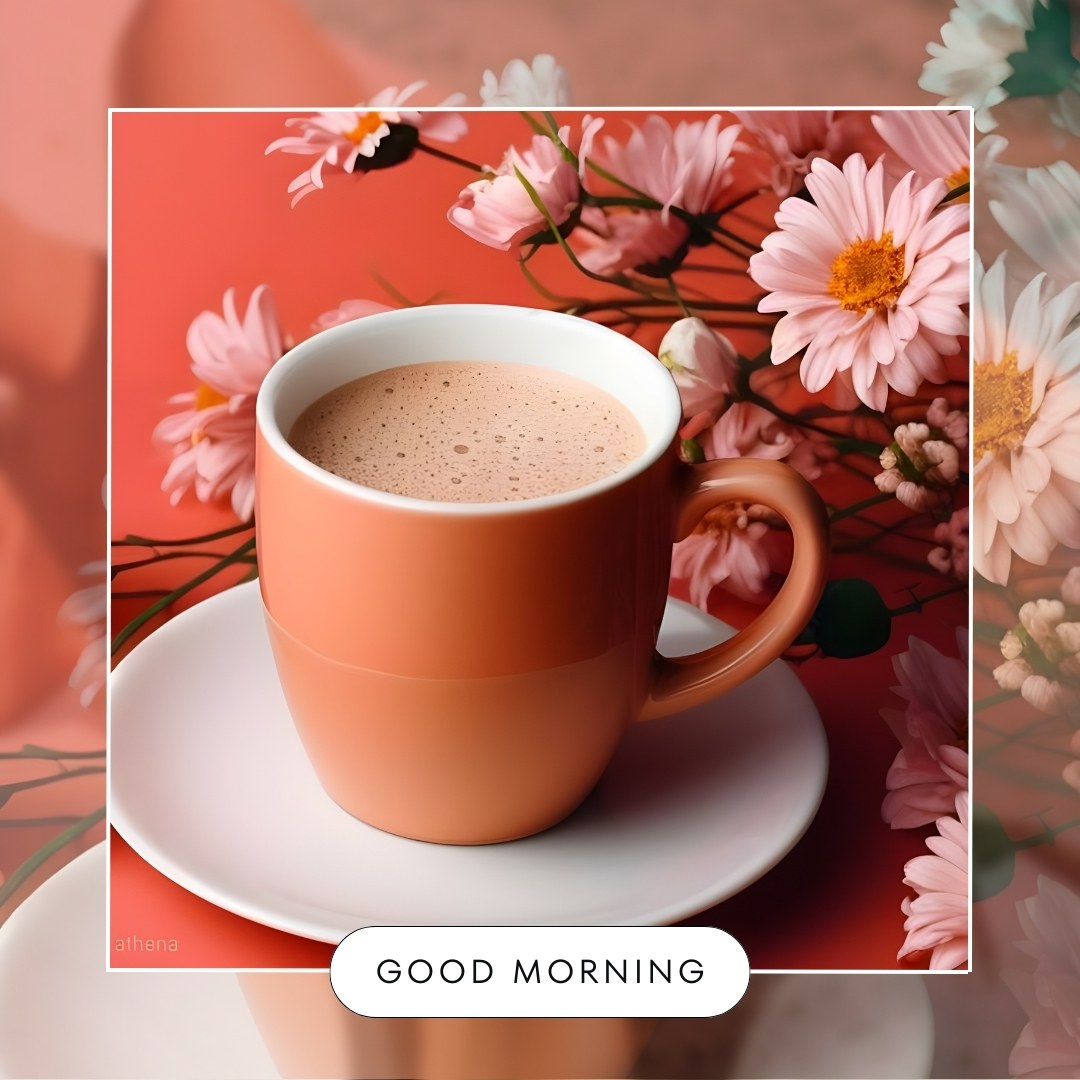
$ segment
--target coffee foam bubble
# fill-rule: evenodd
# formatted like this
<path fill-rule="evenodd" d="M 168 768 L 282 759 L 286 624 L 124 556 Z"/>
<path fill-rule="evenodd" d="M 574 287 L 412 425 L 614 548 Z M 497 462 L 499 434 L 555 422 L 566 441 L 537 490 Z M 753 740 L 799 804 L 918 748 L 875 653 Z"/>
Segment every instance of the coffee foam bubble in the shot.
<path fill-rule="evenodd" d="M 643 452 L 645 441 L 637 420 L 621 402 L 586 382 L 555 371 L 505 362 L 442 361 L 387 369 L 338 387 L 308 407 L 291 430 L 288 441 L 297 451 L 319 467 L 364 486 L 426 500 L 465 502 L 501 502 L 535 498 L 582 487 L 621 470 Z"/>

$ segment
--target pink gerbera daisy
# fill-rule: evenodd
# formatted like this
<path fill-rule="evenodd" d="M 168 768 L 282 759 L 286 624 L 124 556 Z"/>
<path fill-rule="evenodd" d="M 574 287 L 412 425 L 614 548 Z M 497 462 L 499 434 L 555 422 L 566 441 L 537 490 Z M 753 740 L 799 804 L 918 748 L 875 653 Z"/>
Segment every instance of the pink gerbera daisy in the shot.
<path fill-rule="evenodd" d="M 778 230 L 765 238 L 761 251 L 750 258 L 750 276 L 769 293 L 758 304 L 762 312 L 786 311 L 773 332 L 772 361 L 779 364 L 805 349 L 799 373 L 806 388 L 817 393 L 838 373 L 849 372 L 857 397 L 876 410 L 884 410 L 889 387 L 912 397 L 923 381 L 944 382 L 947 373 L 941 356 L 959 351 L 958 335 L 967 333 L 967 318 L 961 307 L 968 302 L 968 206 L 938 206 L 947 189 L 944 181 L 934 181 L 916 191 L 915 173 L 906 174 L 887 197 L 882 162 L 868 168 L 860 153 L 847 157 L 842 170 L 818 157 L 805 181 L 814 203 L 795 198 L 784 200 L 775 218 Z"/>
<path fill-rule="evenodd" d="M 202 503 L 228 493 L 239 520 L 250 520 L 254 505 L 255 437 L 255 400 L 263 378 L 283 353 L 282 340 L 274 304 L 268 287 L 260 284 L 251 296 L 242 322 L 237 315 L 233 288 L 224 294 L 224 317 L 208 311 L 196 316 L 187 333 L 187 346 L 192 359 L 191 369 L 198 382 L 196 390 L 171 397 L 170 402 L 188 407 L 161 420 L 152 434 L 155 442 L 171 450 L 173 457 L 162 483 L 174 506 L 191 487 Z"/>
<path fill-rule="evenodd" d="M 578 234 L 585 246 L 580 257 L 584 265 L 595 272 L 608 273 L 633 268 L 670 272 L 669 260 L 679 261 L 691 234 L 687 224 L 671 211 L 674 206 L 695 216 L 719 209 L 734 179 L 733 149 L 742 127 L 734 123 L 723 127 L 720 115 L 713 115 L 704 121 L 681 122 L 674 128 L 663 118 L 653 114 L 640 127 L 634 126 L 624 146 L 612 138 L 604 138 L 604 166 L 624 183 L 661 204 L 661 210 L 635 210 L 617 206 L 602 213 L 591 207 L 581 222 L 593 235 Z"/>
<path fill-rule="evenodd" d="M 316 156 L 316 161 L 289 184 L 288 191 L 293 194 L 292 207 L 308 194 L 323 187 L 322 171 L 324 165 L 339 166 L 344 172 L 363 171 L 395 165 L 412 156 L 420 133 L 438 141 L 455 142 L 468 130 L 464 119 L 457 113 L 429 113 L 399 108 L 427 83 L 417 81 L 399 92 L 396 86 L 379 92 L 367 103 L 350 110 L 317 113 L 313 116 L 291 118 L 285 121 L 287 126 L 299 128 L 300 134 L 279 138 L 266 147 L 265 154 L 279 150 L 286 153 Z M 465 102 L 464 94 L 454 94 L 442 105 L 457 105 Z"/>
<path fill-rule="evenodd" d="M 968 112 L 898 110 L 883 112 L 872 117 L 874 127 L 892 152 L 924 182 L 939 178 L 945 180 L 950 190 L 968 182 L 970 178 L 970 125 Z"/>
<path fill-rule="evenodd" d="M 901 908 L 905 916 L 906 941 L 898 954 L 898 960 L 930 953 L 929 968 L 950 970 L 966 965 L 968 957 L 968 904 L 969 886 L 968 863 L 968 792 L 962 791 L 956 797 L 956 817 L 941 817 L 936 822 L 939 835 L 930 837 L 925 841 L 932 854 L 915 857 L 906 864 L 904 882 L 917 892 L 916 898 L 902 900 Z"/>
<path fill-rule="evenodd" d="M 972 502 L 975 570 L 998 585 L 1007 582 L 1013 553 L 1032 563 L 1044 566 L 1058 544 L 1080 547 L 1080 331 L 1070 328 L 1080 309 L 1080 283 L 1054 293 L 1042 273 L 1025 286 L 1013 305 L 1006 298 L 1006 264 L 1002 257 L 985 272 L 976 257 L 975 294 L 979 298 L 972 333 L 974 392 L 974 486 Z"/>

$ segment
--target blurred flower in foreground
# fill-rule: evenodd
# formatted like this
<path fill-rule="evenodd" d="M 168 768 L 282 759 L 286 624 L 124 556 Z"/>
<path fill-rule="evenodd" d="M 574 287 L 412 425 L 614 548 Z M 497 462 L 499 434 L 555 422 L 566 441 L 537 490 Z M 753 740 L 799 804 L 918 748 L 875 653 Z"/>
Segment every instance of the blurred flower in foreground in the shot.
<path fill-rule="evenodd" d="M 1037 894 L 1017 903 L 1017 914 L 1025 939 L 1014 944 L 1016 948 L 1036 962 L 1033 972 L 1014 969 L 1003 972 L 1003 977 L 1029 1018 L 1010 1054 L 1009 1063 L 1010 1074 L 1017 1077 L 1067 1077 L 1080 1075 L 1080 898 L 1065 886 L 1041 874 L 1037 881 Z"/>
<path fill-rule="evenodd" d="M 312 323 L 312 329 L 320 331 L 373 314 L 393 310 L 388 306 L 374 301 L 359 299 L 349 299 L 344 301 L 335 309 L 320 314 Z"/>
<path fill-rule="evenodd" d="M 856 395 L 873 409 L 884 410 L 889 387 L 912 397 L 923 381 L 944 382 L 947 373 L 941 356 L 959 351 L 958 335 L 967 333 L 967 318 L 961 307 L 968 302 L 968 207 L 960 204 L 936 209 L 947 188 L 942 180 L 915 190 L 915 173 L 906 174 L 887 198 L 881 161 L 868 168 L 861 154 L 846 159 L 842 170 L 819 157 L 805 180 L 814 203 L 795 198 L 785 199 L 776 215 L 777 230 L 763 239 L 762 250 L 750 258 L 750 275 L 768 293 L 757 306 L 761 312 L 786 311 L 772 334 L 772 361 L 780 364 L 805 349 L 799 373 L 806 388 L 816 394 L 838 373 L 850 370 Z"/>
<path fill-rule="evenodd" d="M 672 208 L 697 216 L 721 209 L 723 197 L 732 184 L 734 171 L 733 149 L 742 128 L 738 125 L 722 126 L 721 116 L 714 114 L 705 121 L 682 121 L 673 129 L 666 119 L 652 113 L 641 126 L 633 126 L 625 145 L 608 136 L 604 140 L 603 166 L 624 183 L 661 204 L 660 210 L 617 207 L 606 210 L 590 206 L 582 216 L 582 225 L 593 233 L 591 238 L 583 237 L 582 264 L 597 273 L 612 273 L 631 268 L 662 277 L 679 266 L 691 237 L 690 227 Z"/>
<path fill-rule="evenodd" d="M 566 72 L 551 54 L 538 54 L 533 59 L 531 65 L 519 58 L 508 61 L 498 79 L 493 71 L 487 70 L 483 73 L 482 84 L 479 93 L 484 106 L 556 107 L 572 105 L 573 99 L 569 79 Z"/>
<path fill-rule="evenodd" d="M 897 958 L 916 958 L 930 952 L 929 967 L 935 970 L 952 970 L 966 965 L 968 957 L 968 911 L 969 895 L 968 854 L 968 828 L 969 796 L 965 790 L 955 796 L 956 817 L 938 817 L 936 824 L 939 835 L 927 838 L 926 843 L 932 854 L 915 857 L 906 864 L 904 883 L 916 891 L 916 898 L 902 900 L 901 908 L 906 917 L 904 927 L 908 934 Z"/>
<path fill-rule="evenodd" d="M 255 401 L 261 382 L 283 351 L 281 333 L 269 286 L 260 285 L 252 292 L 242 323 L 237 314 L 233 288 L 224 293 L 224 317 L 208 311 L 196 316 L 187 333 L 187 346 L 192 359 L 191 369 L 198 382 L 196 390 L 171 397 L 170 403 L 189 407 L 162 420 L 153 431 L 154 442 L 171 450 L 173 457 L 162 483 L 174 506 L 191 487 L 201 503 L 230 493 L 232 508 L 241 522 L 251 519 L 254 503 L 255 437 Z"/>
<path fill-rule="evenodd" d="M 957 631 L 958 657 L 947 657 L 925 641 L 915 637 L 908 638 L 908 651 L 893 657 L 893 668 L 900 682 L 892 691 L 907 702 L 905 712 L 883 709 L 881 714 L 902 746 L 885 778 L 888 791 L 882 806 L 882 817 L 894 829 L 919 827 L 952 812 L 956 795 L 967 788 L 969 765 L 967 749 L 967 693 L 968 677 L 966 632 Z"/>
<path fill-rule="evenodd" d="M 954 512 L 948 521 L 939 523 L 934 530 L 934 540 L 939 546 L 932 549 L 927 556 L 929 564 L 941 574 L 952 574 L 958 581 L 966 581 L 969 573 L 969 507 L 964 506 Z"/>
<path fill-rule="evenodd" d="M 1080 281 L 1080 171 L 1063 160 L 1043 167 L 1024 169 L 990 162 L 993 187 L 989 204 L 991 213 L 1008 236 L 1038 267 L 1062 286 Z M 997 153 L 1005 148 L 1002 140 Z"/>
<path fill-rule="evenodd" d="M 692 417 L 703 411 L 721 410 L 735 388 L 739 370 L 738 353 L 727 337 L 714 330 L 701 318 L 689 317 L 675 322 L 665 334 L 658 349 L 658 358 L 671 372 L 681 396 L 684 417 Z"/>
<path fill-rule="evenodd" d="M 983 576 L 1000 585 L 1007 580 L 1013 553 L 1032 563 L 1043 566 L 1058 543 L 1080 547 L 1080 332 L 1069 325 L 1080 308 L 1080 284 L 1073 284 L 1055 295 L 1046 285 L 1045 275 L 1039 275 L 1025 287 L 1010 310 L 1006 300 L 1005 259 L 998 259 L 986 272 L 976 255 L 974 286 L 972 353 L 974 380 L 974 488 L 972 502 L 975 528 L 974 567 Z"/>
<path fill-rule="evenodd" d="M 69 685 L 79 691 L 80 705 L 88 707 L 104 687 L 108 671 L 106 631 L 107 592 L 106 581 L 107 564 L 102 560 L 82 566 L 79 573 L 86 576 L 101 576 L 100 582 L 73 593 L 64 603 L 59 612 L 59 620 L 83 629 L 86 641 L 69 679 Z"/>
<path fill-rule="evenodd" d="M 950 191 L 970 180 L 970 136 L 968 114 L 964 112 L 924 111 L 904 111 L 879 112 L 872 117 L 873 125 L 893 153 L 925 183 L 935 179 L 944 179 Z"/>
<path fill-rule="evenodd" d="M 379 92 L 367 103 L 350 110 L 317 113 L 313 116 L 286 119 L 286 126 L 299 128 L 301 134 L 279 138 L 267 146 L 264 153 L 277 151 L 317 157 L 316 161 L 289 184 L 293 207 L 308 194 L 324 187 L 322 172 L 324 165 L 339 166 L 345 173 L 395 166 L 413 155 L 421 133 L 436 141 L 455 142 L 467 131 L 465 120 L 456 113 L 423 112 L 399 108 L 427 83 L 417 81 L 399 92 L 396 86 Z M 442 105 L 457 105 L 464 102 L 464 95 L 456 94 L 445 100 Z"/>
<path fill-rule="evenodd" d="M 689 581 L 689 595 L 692 603 L 707 611 L 709 595 L 716 585 L 722 585 L 734 595 L 747 600 L 760 600 L 772 569 L 763 542 L 770 528 L 762 518 L 769 511 L 739 502 L 719 506 L 708 512 L 692 533 L 673 547 L 671 576 Z"/>
<path fill-rule="evenodd" d="M 448 220 L 472 238 L 488 246 L 517 254 L 522 244 L 529 242 L 539 243 L 552 239 L 547 218 L 558 228 L 571 223 L 581 201 L 580 170 L 591 150 L 593 137 L 603 122 L 585 117 L 577 153 L 578 165 L 567 159 L 556 142 L 545 135 L 535 135 L 525 152 L 510 146 L 499 166 L 487 176 L 465 186 L 447 213 Z M 558 131 L 563 144 L 569 146 L 571 129 L 567 126 Z"/>
<path fill-rule="evenodd" d="M 1041 96 L 1053 98 L 1051 115 L 1055 123 L 1080 133 L 1080 98 L 1077 94 L 1077 63 L 1070 51 L 1070 20 L 1067 0 L 958 0 L 941 32 L 942 44 L 929 43 L 927 48 L 932 58 L 925 63 L 918 85 L 923 89 L 942 96 L 942 104 L 975 107 L 975 126 L 984 133 L 998 126 L 990 110 L 1008 97 Z"/>
<path fill-rule="evenodd" d="M 1007 690 L 1018 691 L 1027 702 L 1042 712 L 1051 715 L 1062 715 L 1080 711 L 1080 605 L 1072 601 L 1080 600 L 1080 570 L 1072 569 L 1062 586 L 1062 599 L 1043 598 L 1023 603 L 1018 614 L 1018 625 L 1004 635 L 1000 644 L 1004 662 L 992 672 L 998 685 Z"/>
<path fill-rule="evenodd" d="M 946 399 L 937 397 L 929 407 L 925 423 L 907 423 L 895 428 L 893 443 L 882 451 L 879 460 L 884 471 L 874 478 L 879 491 L 896 494 L 897 500 L 916 512 L 939 510 L 952 506 L 952 490 L 961 475 L 961 451 L 966 461 L 968 441 L 967 415 L 957 410 L 949 411 Z"/>

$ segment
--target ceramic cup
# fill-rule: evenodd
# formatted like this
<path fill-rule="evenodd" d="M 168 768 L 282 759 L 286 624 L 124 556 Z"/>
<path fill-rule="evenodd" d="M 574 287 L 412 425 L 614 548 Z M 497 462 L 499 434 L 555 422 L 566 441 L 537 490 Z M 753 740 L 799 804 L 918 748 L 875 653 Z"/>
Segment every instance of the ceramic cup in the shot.
<path fill-rule="evenodd" d="M 257 528 L 262 598 L 278 674 L 294 721 L 322 786 L 339 805 L 364 822 L 403 836 L 442 843 L 477 844 L 515 839 L 549 828 L 574 810 L 597 783 L 629 724 L 691 707 L 730 689 L 771 663 L 807 624 L 823 588 L 828 547 L 825 508 L 809 484 L 781 462 L 742 459 L 687 466 L 676 456 L 681 400 L 668 370 L 635 341 L 587 320 L 541 310 L 489 305 L 436 305 L 377 314 L 318 333 L 281 358 L 265 379 L 257 400 Z M 302 410 L 331 389 L 375 370 L 441 360 L 510 361 L 571 373 L 620 400 L 638 420 L 647 448 L 623 470 L 579 489 L 522 501 L 479 504 L 427 501 L 373 490 L 330 474 L 294 452 L 285 439 Z M 784 516 L 794 534 L 794 563 L 778 595 L 753 623 L 730 640 L 696 656 L 669 660 L 654 652 L 666 596 L 672 542 L 689 534 L 709 509 L 731 502 L 764 504 Z"/>

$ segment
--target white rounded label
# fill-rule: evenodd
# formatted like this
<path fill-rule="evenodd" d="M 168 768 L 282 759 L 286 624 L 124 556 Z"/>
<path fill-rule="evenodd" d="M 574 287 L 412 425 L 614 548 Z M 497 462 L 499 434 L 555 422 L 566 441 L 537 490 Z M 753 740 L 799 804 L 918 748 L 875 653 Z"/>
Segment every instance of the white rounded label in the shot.
<path fill-rule="evenodd" d="M 330 978 L 335 995 L 353 1012 L 372 1017 L 709 1017 L 728 1011 L 743 997 L 751 974 L 745 951 L 733 937 L 716 927 L 381 927 L 357 929 L 339 944 L 330 963 Z"/>

